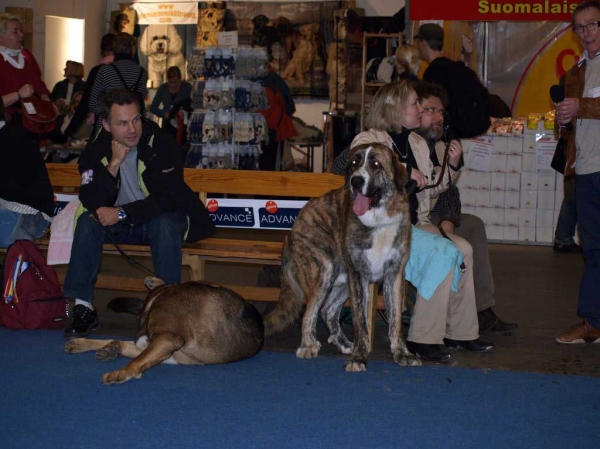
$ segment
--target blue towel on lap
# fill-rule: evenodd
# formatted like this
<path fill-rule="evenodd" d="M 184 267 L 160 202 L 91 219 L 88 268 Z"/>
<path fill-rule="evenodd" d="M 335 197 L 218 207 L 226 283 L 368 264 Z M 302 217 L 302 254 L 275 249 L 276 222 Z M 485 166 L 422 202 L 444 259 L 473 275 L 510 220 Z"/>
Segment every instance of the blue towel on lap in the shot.
<path fill-rule="evenodd" d="M 451 270 L 455 270 L 452 285 L 452 291 L 456 292 L 461 275 L 460 266 L 463 262 L 463 256 L 455 244 L 446 238 L 430 233 L 413 226 L 410 253 L 405 269 L 405 279 L 412 283 L 423 298 L 430 299 L 436 289 L 443 281 Z"/>

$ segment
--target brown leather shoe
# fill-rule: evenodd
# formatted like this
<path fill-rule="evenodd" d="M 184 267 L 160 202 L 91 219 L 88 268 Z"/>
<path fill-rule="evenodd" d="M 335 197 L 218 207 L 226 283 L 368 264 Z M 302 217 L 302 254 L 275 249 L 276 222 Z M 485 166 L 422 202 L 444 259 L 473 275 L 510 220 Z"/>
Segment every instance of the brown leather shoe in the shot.
<path fill-rule="evenodd" d="M 600 331 L 590 326 L 585 319 L 583 321 L 572 326 L 569 330 L 559 333 L 555 340 L 559 343 L 566 344 L 598 343 L 600 343 Z"/>

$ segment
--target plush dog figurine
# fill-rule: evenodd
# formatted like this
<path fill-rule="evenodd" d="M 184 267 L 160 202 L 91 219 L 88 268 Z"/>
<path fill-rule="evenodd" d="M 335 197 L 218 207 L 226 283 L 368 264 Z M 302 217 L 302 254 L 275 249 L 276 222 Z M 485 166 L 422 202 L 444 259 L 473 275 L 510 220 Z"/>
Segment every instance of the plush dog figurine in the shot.
<path fill-rule="evenodd" d="M 166 73 L 169 67 L 176 66 L 180 68 L 182 74 L 185 78 L 186 74 L 185 59 L 182 52 L 183 42 L 174 25 L 149 25 L 144 31 L 140 43 L 140 49 L 142 53 L 148 57 L 148 69 L 149 79 L 155 89 L 166 81 Z"/>

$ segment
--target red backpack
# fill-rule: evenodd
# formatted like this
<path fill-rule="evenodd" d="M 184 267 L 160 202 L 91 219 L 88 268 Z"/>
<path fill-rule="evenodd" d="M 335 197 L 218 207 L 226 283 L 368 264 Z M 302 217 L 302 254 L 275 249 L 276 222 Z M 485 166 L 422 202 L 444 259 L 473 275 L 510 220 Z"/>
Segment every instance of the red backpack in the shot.
<path fill-rule="evenodd" d="M 12 244 L 8 249 L 4 264 L 4 283 L 3 296 L 0 303 L 0 324 L 13 329 L 54 329 L 63 327 L 66 319 L 66 301 L 55 271 L 47 262 L 45 258 L 35 243 L 25 240 L 19 240 Z"/>

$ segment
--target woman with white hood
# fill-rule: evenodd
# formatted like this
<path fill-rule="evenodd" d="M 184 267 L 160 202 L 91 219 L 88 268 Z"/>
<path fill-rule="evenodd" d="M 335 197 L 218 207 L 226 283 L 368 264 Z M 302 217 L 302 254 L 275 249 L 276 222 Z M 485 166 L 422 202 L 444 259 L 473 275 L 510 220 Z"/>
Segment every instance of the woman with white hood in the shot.
<path fill-rule="evenodd" d="M 10 14 L 0 14 L 0 94 L 8 116 L 13 116 L 21 112 L 21 100 L 36 95 L 45 100 L 49 100 L 49 91 L 43 80 L 40 68 L 32 53 L 23 47 L 24 36 L 21 21 L 18 17 Z M 13 123 L 20 122 L 13 117 Z"/>

